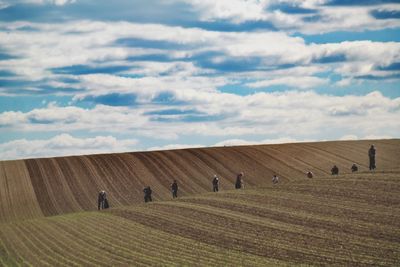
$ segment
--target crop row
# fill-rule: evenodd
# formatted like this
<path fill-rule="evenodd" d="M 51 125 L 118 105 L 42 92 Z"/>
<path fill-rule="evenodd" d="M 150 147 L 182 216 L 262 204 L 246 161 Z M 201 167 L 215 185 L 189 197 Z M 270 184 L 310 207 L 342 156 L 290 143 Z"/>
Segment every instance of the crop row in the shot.
<path fill-rule="evenodd" d="M 256 266 L 264 266 L 268 264 L 279 265 L 279 261 L 272 260 L 247 253 L 227 249 L 183 237 L 175 233 L 167 233 L 161 229 L 156 229 L 105 213 L 78 213 L 78 214 L 59 216 L 25 221 L 12 224 L 2 224 L 0 231 L 0 263 L 4 266 L 125 266 L 163 266 L 168 265 L 209 266 L 234 265 L 238 264 Z"/>

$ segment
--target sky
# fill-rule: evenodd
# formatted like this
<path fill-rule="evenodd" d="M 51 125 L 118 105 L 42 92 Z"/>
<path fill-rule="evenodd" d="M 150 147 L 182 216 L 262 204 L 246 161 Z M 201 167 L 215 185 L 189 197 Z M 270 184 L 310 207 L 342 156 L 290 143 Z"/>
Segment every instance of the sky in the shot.
<path fill-rule="evenodd" d="M 148 0 L 0 0 L 0 160 L 118 152 L 233 145 L 281 143 L 312 141 L 400 138 L 400 2 L 387 0 Z"/>

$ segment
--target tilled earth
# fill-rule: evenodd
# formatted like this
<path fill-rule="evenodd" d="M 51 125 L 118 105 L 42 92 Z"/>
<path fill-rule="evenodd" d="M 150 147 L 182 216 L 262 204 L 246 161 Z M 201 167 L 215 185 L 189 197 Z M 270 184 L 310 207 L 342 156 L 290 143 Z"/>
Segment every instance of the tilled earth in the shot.
<path fill-rule="evenodd" d="M 115 208 L 102 212 L 83 212 L 51 217 L 3 223 L 0 228 L 0 262 L 5 266 L 13 265 L 54 266 L 262 266 L 297 265 L 330 266 L 397 266 L 400 259 L 400 172 L 381 173 L 376 172 L 352 174 L 333 179 L 329 177 L 280 183 L 256 189 L 227 190 L 216 193 L 199 194 L 168 201 L 159 201 Z"/>
<path fill-rule="evenodd" d="M 400 258 L 400 140 L 379 140 L 373 142 L 377 148 L 377 170 L 372 172 L 367 169 L 367 151 L 371 141 L 330 142 L 193 149 L 8 161 L 0 162 L 0 265 L 7 266 L 277 266 L 281 265 L 358 266 L 399 266 Z M 111 210 L 96 212 L 97 192 L 103 189 L 107 191 Z M 154 202 L 144 204 L 142 188 L 147 185 L 152 186 Z M 245 174 L 244 181 L 245 189 L 234 190 L 235 176 L 242 170 Z M 212 193 L 211 179 L 215 173 L 220 176 L 220 192 Z M 170 186 L 173 179 L 177 179 L 179 186 L 178 199 L 172 200 Z M 334 163 L 340 170 L 340 176 L 331 176 L 329 172 Z M 359 164 L 359 172 L 352 174 L 349 168 L 353 162 Z M 277 185 L 271 183 L 272 174 L 278 174 L 280 181 Z M 311 170 L 315 175 L 313 179 L 306 178 L 305 172 Z"/>
<path fill-rule="evenodd" d="M 257 188 L 270 185 L 272 176 L 277 173 L 282 183 L 306 180 L 306 171 L 312 171 L 316 178 L 329 177 L 331 167 L 335 164 L 341 169 L 339 177 L 351 173 L 350 167 L 354 162 L 359 166 L 360 172 L 368 172 L 368 151 L 370 144 L 374 143 L 377 149 L 377 172 L 386 173 L 400 171 L 400 140 L 376 140 L 372 141 L 346 141 L 227 147 L 201 148 L 176 150 L 95 155 L 34 159 L 0 162 L 0 222 L 3 222 L 84 211 L 96 210 L 97 195 L 99 191 L 106 190 L 111 207 L 127 206 L 143 202 L 143 188 L 150 185 L 153 190 L 153 200 L 166 200 L 171 199 L 170 185 L 175 178 L 179 183 L 179 196 L 188 196 L 212 191 L 211 180 L 215 173 L 220 177 L 220 190 L 233 190 L 237 173 L 244 172 L 244 183 L 246 188 Z M 369 195 L 368 189 L 379 177 L 379 173 L 368 183 L 364 182 L 365 191 L 360 185 L 358 197 L 360 201 L 374 201 Z M 321 196 L 323 192 L 340 196 L 343 192 L 336 190 L 334 184 L 327 185 L 318 189 Z M 303 188 L 301 184 L 293 191 L 314 194 L 307 186 Z M 389 205 L 397 205 L 389 193 L 383 194 Z M 399 186 L 387 181 L 381 189 Z"/>

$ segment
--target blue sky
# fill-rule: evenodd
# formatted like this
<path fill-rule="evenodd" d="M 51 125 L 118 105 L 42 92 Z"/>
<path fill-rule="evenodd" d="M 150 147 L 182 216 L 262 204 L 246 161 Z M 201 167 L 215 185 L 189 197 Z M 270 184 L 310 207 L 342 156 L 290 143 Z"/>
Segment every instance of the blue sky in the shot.
<path fill-rule="evenodd" d="M 400 5 L 398 1 L 304 0 L 186 0 L 138 1 L 116 0 L 0 0 L 0 159 L 8 159 L 208 146 L 351 139 L 400 138 Z"/>

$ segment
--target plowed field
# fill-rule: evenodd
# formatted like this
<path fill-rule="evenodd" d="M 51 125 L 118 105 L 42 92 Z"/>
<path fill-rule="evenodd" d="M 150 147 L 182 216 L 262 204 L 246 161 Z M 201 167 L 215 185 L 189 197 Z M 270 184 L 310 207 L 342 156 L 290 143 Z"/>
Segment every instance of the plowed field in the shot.
<path fill-rule="evenodd" d="M 259 189 L 229 190 L 221 192 L 201 194 L 170 201 L 161 201 L 111 209 L 104 212 L 85 212 L 0 224 L 0 246 L 1 264 L 8 265 L 61 266 L 150 266 L 181 265 L 192 266 L 273 266 L 291 264 L 350 266 L 397 266 L 400 259 L 400 190 L 399 173 L 384 173 L 365 174 L 361 173 L 334 179 L 316 179 L 280 184 Z"/>
<path fill-rule="evenodd" d="M 0 162 L 0 265 L 7 266 L 268 266 L 291 265 L 374 266 L 398 266 L 400 261 L 400 140 L 395 140 L 373 141 L 377 148 L 377 171 L 367 171 L 369 142 L 362 141 L 212 148 L 39 159 Z M 96 212 L 97 192 L 101 189 L 107 190 L 112 209 Z M 145 184 L 153 187 L 155 202 L 143 204 L 141 190 Z M 245 171 L 245 190 L 232 190 L 236 173 Z M 178 200 L 171 200 L 169 185 L 173 178 L 178 180 L 180 188 Z M 211 177 L 215 172 L 221 176 L 221 190 L 217 193 L 211 193 Z M 340 175 L 334 177 L 328 174 L 333 164 L 339 165 Z M 351 175 L 350 166 L 354 161 L 361 167 L 359 172 Z M 276 172 L 281 178 L 280 183 L 272 185 L 271 177 Z M 307 170 L 313 171 L 316 177 L 310 180 L 304 176 Z"/>
<path fill-rule="evenodd" d="M 372 141 L 342 141 L 340 142 L 330 142 L 228 147 L 177 150 L 97 155 L 21 160 L 0 162 L 0 222 L 83 211 L 95 210 L 97 206 L 97 195 L 100 190 L 106 190 L 111 206 L 115 207 L 135 204 L 143 202 L 143 194 L 142 190 L 145 185 L 150 185 L 153 190 L 153 198 L 157 200 L 167 200 L 171 198 L 170 185 L 173 179 L 177 179 L 179 186 L 179 196 L 187 196 L 211 191 L 211 180 L 214 173 L 220 176 L 220 186 L 222 190 L 233 189 L 237 172 L 244 171 L 246 189 L 269 185 L 273 174 L 278 174 L 283 182 L 302 180 L 308 170 L 312 170 L 316 177 L 326 177 L 334 163 L 338 166 L 341 174 L 350 173 L 350 167 L 353 162 L 358 164 L 361 172 L 367 171 L 368 163 L 368 148 Z M 377 171 L 400 170 L 400 140 L 373 141 L 377 149 Z"/>

